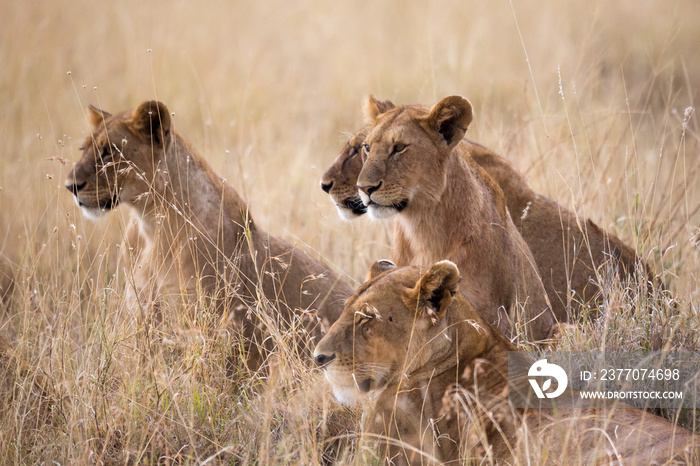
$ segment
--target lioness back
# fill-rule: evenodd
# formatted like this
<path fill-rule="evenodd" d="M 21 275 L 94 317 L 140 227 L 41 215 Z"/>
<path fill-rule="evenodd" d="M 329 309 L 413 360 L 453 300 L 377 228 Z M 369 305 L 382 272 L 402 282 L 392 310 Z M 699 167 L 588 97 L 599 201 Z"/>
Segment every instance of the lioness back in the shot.
<path fill-rule="evenodd" d="M 653 277 L 647 265 L 643 263 L 634 250 L 617 237 L 605 231 L 589 219 L 580 218 L 572 211 L 552 200 L 535 193 L 521 174 L 506 160 L 480 145 L 472 144 L 468 148 L 471 155 L 499 185 L 505 194 L 507 204 L 514 223 L 529 246 L 537 263 L 540 276 L 558 321 L 564 322 L 578 315 L 581 304 L 594 301 L 600 293 L 597 273 L 615 272 L 622 281 L 635 272 L 637 264 L 641 264 L 646 279 L 653 282 Z"/>

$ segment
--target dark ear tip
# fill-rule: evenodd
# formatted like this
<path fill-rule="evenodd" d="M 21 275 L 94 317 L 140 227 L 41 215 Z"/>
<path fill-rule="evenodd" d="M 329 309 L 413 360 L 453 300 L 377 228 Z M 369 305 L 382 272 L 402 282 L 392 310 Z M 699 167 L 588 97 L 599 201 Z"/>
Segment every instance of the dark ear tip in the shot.
<path fill-rule="evenodd" d="M 452 95 L 442 99 L 443 104 L 444 103 L 457 104 L 467 105 L 471 107 L 471 102 L 465 97 L 461 95 Z"/>
<path fill-rule="evenodd" d="M 462 96 L 453 96 L 454 100 L 453 99 L 451 103 L 455 106 L 461 108 L 463 115 L 468 115 L 470 122 L 473 117 L 473 107 L 470 101 L 466 98 Z"/>
<path fill-rule="evenodd" d="M 141 114 L 149 112 L 153 113 L 154 111 L 161 115 L 161 117 L 169 114 L 168 108 L 165 104 L 156 100 L 144 101 L 139 107 L 138 110 Z"/>
<path fill-rule="evenodd" d="M 461 278 L 459 270 L 456 264 L 448 260 L 444 260 L 435 264 L 431 269 L 435 268 L 435 269 L 439 270 L 442 275 L 447 278 L 451 289 L 456 289 L 456 286 L 460 279 Z"/>
<path fill-rule="evenodd" d="M 134 118 L 139 118 L 146 120 L 151 120 L 155 116 L 159 117 L 163 123 L 170 123 L 170 113 L 167 106 L 164 103 L 157 100 L 148 100 L 142 103 L 134 112 Z"/>
<path fill-rule="evenodd" d="M 149 100 L 142 102 L 139 106 L 139 108 L 158 108 L 165 107 L 165 104 L 157 100 Z"/>
<path fill-rule="evenodd" d="M 374 263 L 370 266 L 369 279 L 374 278 L 380 274 L 391 269 L 396 268 L 396 265 L 392 261 L 388 260 L 380 260 Z"/>
<path fill-rule="evenodd" d="M 159 110 L 164 111 L 167 113 L 167 107 L 163 102 L 157 101 L 153 101 L 153 103 Z"/>
<path fill-rule="evenodd" d="M 160 101 L 150 100 L 142 103 L 137 109 L 133 111 L 132 118 L 135 127 L 140 131 L 152 136 L 161 143 L 161 131 L 165 136 L 169 133 L 171 125 L 171 118 L 167 106 Z"/>
<path fill-rule="evenodd" d="M 436 265 L 439 266 L 444 269 L 448 270 L 453 271 L 458 274 L 459 274 L 459 270 L 456 264 L 449 260 L 444 260 L 437 262 Z"/>

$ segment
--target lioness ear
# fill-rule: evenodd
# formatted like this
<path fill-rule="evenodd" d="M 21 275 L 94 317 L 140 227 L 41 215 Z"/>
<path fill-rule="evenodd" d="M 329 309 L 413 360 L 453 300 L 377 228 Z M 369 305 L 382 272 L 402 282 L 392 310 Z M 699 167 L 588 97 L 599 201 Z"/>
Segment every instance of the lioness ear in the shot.
<path fill-rule="evenodd" d="M 365 106 L 365 112 L 366 118 L 368 124 L 374 124 L 380 115 L 389 111 L 390 110 L 395 108 L 395 105 L 390 101 L 380 101 L 373 95 L 371 93 Z"/>
<path fill-rule="evenodd" d="M 148 137 L 152 137 L 154 142 L 161 145 L 170 131 L 171 120 L 169 112 L 165 104 L 157 101 L 148 101 L 141 104 L 132 114 L 132 123 L 134 128 L 142 134 Z"/>
<path fill-rule="evenodd" d="M 463 138 L 473 118 L 473 110 L 471 104 L 466 98 L 459 96 L 450 96 L 443 99 L 432 108 L 425 120 L 430 130 L 435 131 L 440 134 L 448 147 L 452 148 Z"/>
<path fill-rule="evenodd" d="M 380 274 L 386 271 L 391 269 L 396 268 L 396 265 L 392 262 L 388 260 L 380 260 L 372 264 L 370 268 L 369 274 L 367 280 L 368 281 L 374 278 Z"/>
<path fill-rule="evenodd" d="M 102 124 L 106 118 L 113 116 L 109 113 L 91 105 L 90 104 L 88 108 L 89 112 L 90 121 L 94 128 Z"/>
<path fill-rule="evenodd" d="M 426 315 L 430 318 L 433 324 L 437 323 L 442 316 L 451 302 L 457 290 L 457 286 L 460 279 L 460 274 L 456 265 L 449 261 L 442 261 L 433 265 L 420 279 L 411 293 L 412 297 L 417 300 L 419 312 L 424 310 Z"/>

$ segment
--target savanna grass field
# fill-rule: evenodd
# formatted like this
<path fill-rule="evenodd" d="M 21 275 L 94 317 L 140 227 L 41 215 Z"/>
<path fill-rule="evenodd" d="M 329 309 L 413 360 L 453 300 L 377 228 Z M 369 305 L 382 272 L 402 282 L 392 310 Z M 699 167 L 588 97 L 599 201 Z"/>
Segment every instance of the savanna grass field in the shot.
<path fill-rule="evenodd" d="M 472 101 L 475 116 L 466 136 L 505 157 L 526 176 L 534 190 L 587 217 L 631 245 L 667 287 L 653 299 L 643 292 L 639 277 L 626 283 L 602 275 L 604 317 L 594 321 L 585 317 L 553 346 L 560 350 L 699 350 L 700 182 L 700 129 L 696 108 L 700 83 L 700 9 L 694 0 L 545 1 L 327 2 L 41 1 L 3 3 L 0 18 L 0 241 L 3 300 L 0 310 L 0 464 L 315 464 L 331 461 L 353 464 L 381 463 L 371 439 L 362 435 L 371 401 L 343 409 L 335 401 L 322 373 L 297 355 L 283 334 L 270 335 L 277 347 L 259 373 L 226 366 L 235 337 L 207 308 L 170 309 L 156 330 L 144 333 L 125 303 L 125 275 L 119 249 L 130 211 L 119 207 L 96 222 L 84 218 L 63 183 L 91 130 L 86 107 L 90 104 L 115 114 L 156 98 L 173 112 L 173 125 L 242 196 L 260 227 L 297 245 L 359 286 L 373 261 L 391 257 L 391 225 L 363 218 L 351 223 L 342 221 L 318 182 L 349 136 L 365 122 L 362 107 L 369 94 L 398 103 L 432 105 L 446 95 L 461 94 Z M 352 424 L 358 434 L 339 447 L 330 427 L 339 417 Z M 660 413 L 699 433 L 694 411 Z"/>

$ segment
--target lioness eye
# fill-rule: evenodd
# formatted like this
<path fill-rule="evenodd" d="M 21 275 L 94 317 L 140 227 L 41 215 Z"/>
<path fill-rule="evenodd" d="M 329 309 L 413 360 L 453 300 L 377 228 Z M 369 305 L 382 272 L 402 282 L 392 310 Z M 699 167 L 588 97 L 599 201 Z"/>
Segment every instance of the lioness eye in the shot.
<path fill-rule="evenodd" d="M 395 144 L 393 148 L 392 153 L 395 154 L 402 152 L 407 146 L 404 144 L 399 143 Z"/>
<path fill-rule="evenodd" d="M 355 157 L 359 151 L 359 146 L 352 146 L 350 153 L 349 158 Z"/>
<path fill-rule="evenodd" d="M 370 146 L 366 144 L 363 144 L 363 150 L 366 155 L 369 155 L 370 153 Z"/>

